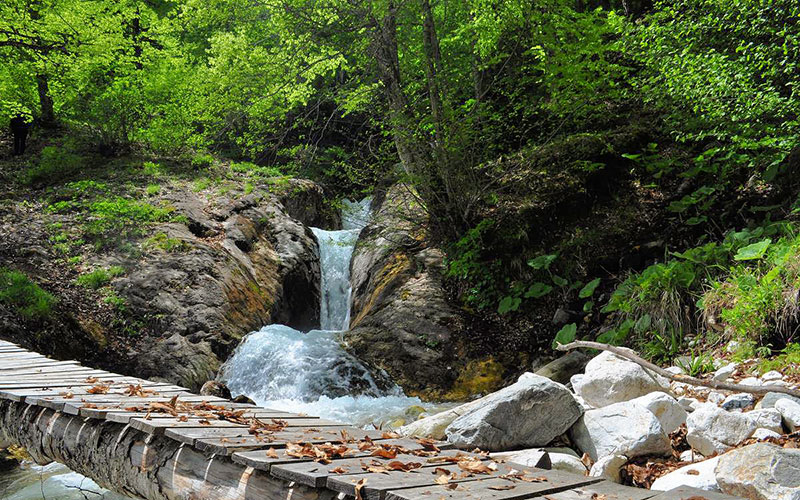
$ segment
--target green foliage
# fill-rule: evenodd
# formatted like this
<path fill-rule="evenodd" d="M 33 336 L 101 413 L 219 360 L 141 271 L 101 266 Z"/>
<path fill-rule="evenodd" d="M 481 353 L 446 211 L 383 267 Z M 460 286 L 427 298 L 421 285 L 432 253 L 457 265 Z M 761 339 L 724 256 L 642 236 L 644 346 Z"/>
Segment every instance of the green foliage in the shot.
<path fill-rule="evenodd" d="M 773 370 L 778 370 L 786 374 L 800 374 L 800 343 L 796 342 L 788 343 L 779 354 L 771 359 L 765 359 L 759 363 L 758 369 L 762 373 Z"/>
<path fill-rule="evenodd" d="M 714 370 L 714 364 L 713 359 L 708 353 L 698 353 L 692 352 L 688 359 L 686 358 L 678 360 L 678 366 L 688 375 L 694 377 L 710 372 Z"/>
<path fill-rule="evenodd" d="M 157 195 L 160 191 L 161 190 L 161 186 L 157 184 L 149 184 L 148 186 L 147 184 L 145 191 L 148 196 L 153 196 Z"/>
<path fill-rule="evenodd" d="M 63 182 L 79 172 L 83 164 L 83 159 L 78 155 L 69 151 L 62 147 L 48 146 L 42 149 L 38 162 L 21 173 L 20 179 L 24 184 L 31 185 L 50 185 Z"/>
<path fill-rule="evenodd" d="M 574 341 L 576 337 L 577 326 L 574 322 L 570 324 L 566 325 L 559 330 L 556 335 L 552 345 L 554 350 L 559 345 L 565 345 L 570 343 Z"/>
<path fill-rule="evenodd" d="M 144 241 L 143 246 L 149 249 L 159 249 L 168 253 L 188 251 L 189 247 L 187 243 L 177 238 L 171 238 L 165 233 L 159 232 Z"/>
<path fill-rule="evenodd" d="M 25 319 L 45 319 L 50 316 L 57 301 L 55 297 L 30 280 L 24 273 L 0 267 L 0 303 L 8 306 Z"/>
<path fill-rule="evenodd" d="M 117 266 L 113 266 L 106 269 L 100 268 L 80 276 L 76 280 L 76 284 L 93 289 L 99 289 L 109 284 L 113 278 L 123 275 L 125 272 L 124 268 Z"/>

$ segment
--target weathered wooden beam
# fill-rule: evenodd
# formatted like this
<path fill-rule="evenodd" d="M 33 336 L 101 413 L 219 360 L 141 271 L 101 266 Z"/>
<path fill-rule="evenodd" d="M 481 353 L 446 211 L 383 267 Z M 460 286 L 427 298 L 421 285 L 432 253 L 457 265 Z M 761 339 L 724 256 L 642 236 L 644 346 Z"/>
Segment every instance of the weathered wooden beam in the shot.
<path fill-rule="evenodd" d="M 230 458 L 204 454 L 167 437 L 150 435 L 126 425 L 94 419 L 88 419 L 14 401 L 0 401 L 0 437 L 26 448 L 38 463 L 60 462 L 75 471 L 90 477 L 102 486 L 125 495 L 151 500 L 178 500 L 211 498 L 225 500 L 331 500 L 336 497 L 334 492 L 309 488 L 272 477 L 265 472 L 231 461 Z"/>

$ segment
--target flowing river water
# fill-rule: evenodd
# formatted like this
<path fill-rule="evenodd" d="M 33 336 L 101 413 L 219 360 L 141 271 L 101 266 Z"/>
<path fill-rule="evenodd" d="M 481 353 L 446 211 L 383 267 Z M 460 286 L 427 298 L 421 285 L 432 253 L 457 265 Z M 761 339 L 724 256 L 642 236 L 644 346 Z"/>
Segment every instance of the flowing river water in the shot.
<path fill-rule="evenodd" d="M 417 398 L 407 396 L 383 374 L 373 373 L 362 363 L 342 348 L 341 339 L 350 322 L 350 262 L 359 234 L 368 221 L 370 213 L 370 198 L 357 202 L 343 201 L 342 230 L 333 231 L 311 228 L 319 242 L 321 277 L 321 329 L 303 333 L 284 325 L 268 325 L 248 335 L 221 369 L 220 377 L 229 387 L 234 395 L 245 394 L 258 404 L 270 408 L 308 414 L 359 426 L 380 426 L 402 419 L 414 419 L 421 410 L 432 412 L 441 409 L 424 403 Z M 24 463 L 20 468 L 0 474 L 0 500 L 122 500 L 126 498 L 103 489 L 87 478 L 55 463 L 46 466 Z"/>

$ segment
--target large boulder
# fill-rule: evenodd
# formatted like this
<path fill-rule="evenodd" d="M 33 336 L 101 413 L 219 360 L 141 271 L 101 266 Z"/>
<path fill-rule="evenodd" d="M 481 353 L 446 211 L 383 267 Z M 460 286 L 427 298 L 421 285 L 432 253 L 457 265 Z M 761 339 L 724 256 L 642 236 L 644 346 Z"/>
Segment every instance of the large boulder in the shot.
<path fill-rule="evenodd" d="M 594 461 L 610 455 L 624 455 L 630 458 L 645 455 L 668 455 L 671 451 L 670 441 L 657 417 L 643 406 L 626 402 L 586 411 L 582 418 L 570 429 L 570 436 L 574 443 Z"/>
<path fill-rule="evenodd" d="M 301 329 L 309 329 L 319 325 L 320 272 L 318 247 L 313 235 L 307 227 L 287 215 L 282 205 L 271 195 L 262 190 L 236 199 L 216 199 L 213 204 L 193 192 L 168 193 L 164 198 L 176 205 L 178 213 L 186 218 L 186 223 L 165 223 L 154 230 L 162 239 L 144 247 L 143 256 L 134 262 L 118 261 L 113 255 L 103 266 L 121 264 L 130 271 L 112 282 L 112 286 L 131 312 L 149 324 L 154 336 L 131 351 L 131 363 L 139 377 L 178 383 L 197 391 L 206 380 L 213 379 L 221 363 L 230 355 L 244 335 L 269 323 L 280 322 Z M 174 250 L 164 251 L 158 241 L 170 242 Z"/>
<path fill-rule="evenodd" d="M 800 426 L 800 404 L 790 399 L 781 399 L 776 402 L 774 408 L 779 412 L 782 417 L 783 421 L 791 432 L 795 432 Z"/>
<path fill-rule="evenodd" d="M 756 409 L 765 408 L 773 408 L 778 400 L 784 399 L 788 399 L 796 403 L 800 404 L 800 398 L 797 398 L 784 393 L 772 392 L 768 392 L 756 405 Z"/>
<path fill-rule="evenodd" d="M 692 448 L 705 456 L 723 452 L 747 439 L 759 427 L 754 419 L 743 413 L 728 412 L 711 403 L 703 405 L 689 415 L 687 419 L 687 441 Z"/>
<path fill-rule="evenodd" d="M 497 451 L 514 448 L 544 446 L 568 430 L 581 415 L 583 411 L 570 392 L 564 386 L 544 377 L 526 373 L 521 376 L 517 382 L 486 397 L 481 406 L 455 419 L 446 429 L 447 440 L 457 447 L 464 449 L 480 448 L 484 450 Z"/>
<path fill-rule="evenodd" d="M 351 261 L 351 279 L 352 289 L 350 330 L 344 334 L 344 348 L 374 367 L 384 370 L 408 393 L 439 400 L 458 400 L 474 395 L 474 391 L 465 391 L 454 396 L 448 394 L 459 377 L 458 367 L 464 363 L 464 356 L 459 354 L 456 332 L 465 330 L 464 314 L 449 301 L 443 282 L 443 254 L 439 249 L 427 245 L 419 230 L 425 216 L 408 187 L 396 184 L 387 192 L 383 201 L 377 199 L 378 206 L 369 223 L 361 232 Z M 499 388 L 502 381 L 498 376 L 494 386 L 480 388 L 487 391 Z"/>
<path fill-rule="evenodd" d="M 668 392 L 669 388 L 669 382 L 662 377 L 652 374 L 637 364 L 609 352 L 603 352 L 586 364 L 585 374 L 574 387 L 576 394 L 593 407 L 600 407 L 629 400 L 658 391 Z"/>
<path fill-rule="evenodd" d="M 721 456 L 715 470 L 716 479 L 723 492 L 755 500 L 800 500 L 800 450 L 780 447 L 769 443 L 756 443 L 729 452 Z"/>
<path fill-rule="evenodd" d="M 707 491 L 721 491 L 715 475 L 715 469 L 719 460 L 719 456 L 710 459 L 688 465 L 675 470 L 656 479 L 651 486 L 651 490 L 664 491 L 668 491 L 681 486 L 687 486 Z"/>

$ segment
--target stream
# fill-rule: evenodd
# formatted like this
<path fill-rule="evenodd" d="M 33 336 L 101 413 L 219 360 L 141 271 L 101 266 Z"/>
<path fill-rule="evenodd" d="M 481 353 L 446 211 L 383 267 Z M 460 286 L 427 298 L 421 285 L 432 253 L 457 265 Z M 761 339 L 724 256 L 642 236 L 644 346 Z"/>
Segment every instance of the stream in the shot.
<path fill-rule="evenodd" d="M 344 200 L 342 214 L 342 229 L 335 231 L 311 228 L 319 242 L 321 277 L 321 329 L 302 332 L 283 325 L 268 325 L 246 336 L 229 360 L 222 367 L 219 378 L 227 384 L 234 395 L 245 394 L 259 405 L 274 409 L 308 414 L 361 427 L 383 427 L 401 420 L 414 420 L 421 411 L 434 413 L 453 405 L 430 405 L 415 397 L 409 397 L 384 374 L 372 372 L 362 363 L 343 349 L 340 341 L 350 322 L 350 262 L 360 232 L 369 220 L 371 199 L 367 198 L 359 202 Z M 127 498 L 103 489 L 91 480 L 57 463 L 41 466 L 24 462 L 19 468 L 0 474 L 0 500 L 123 500 Z"/>

